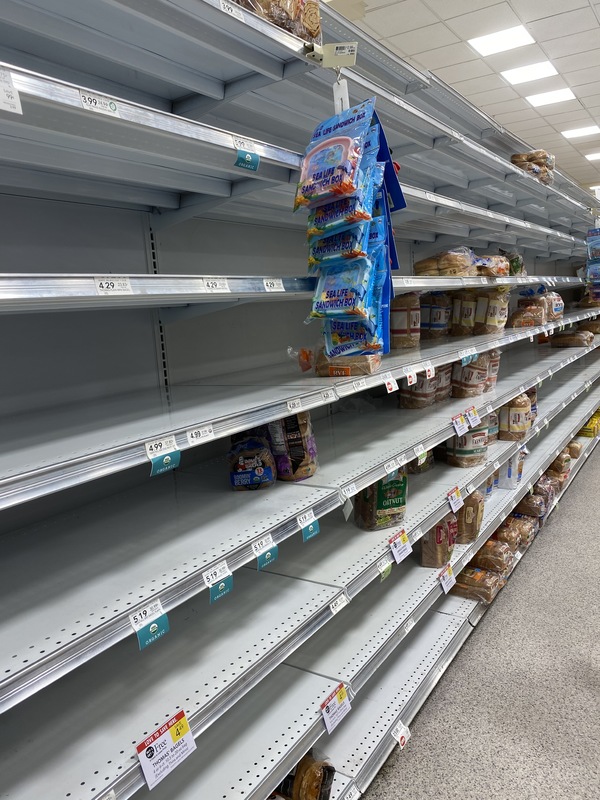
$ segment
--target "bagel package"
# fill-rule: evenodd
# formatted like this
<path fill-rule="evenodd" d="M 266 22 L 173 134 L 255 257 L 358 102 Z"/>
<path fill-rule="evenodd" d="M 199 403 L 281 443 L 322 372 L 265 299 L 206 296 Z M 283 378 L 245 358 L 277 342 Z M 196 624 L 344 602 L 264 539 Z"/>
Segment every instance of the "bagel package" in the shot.
<path fill-rule="evenodd" d="M 274 484 L 277 477 L 276 463 L 267 439 L 250 435 L 235 442 L 228 454 L 231 487 L 236 491 L 264 489 Z"/>

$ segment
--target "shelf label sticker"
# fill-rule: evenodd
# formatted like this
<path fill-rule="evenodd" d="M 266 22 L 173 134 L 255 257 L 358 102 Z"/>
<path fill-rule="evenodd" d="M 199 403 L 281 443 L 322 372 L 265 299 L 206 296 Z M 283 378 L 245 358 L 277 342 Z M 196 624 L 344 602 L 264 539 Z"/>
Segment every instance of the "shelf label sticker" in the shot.
<path fill-rule="evenodd" d="M 465 410 L 469 425 L 474 428 L 481 424 L 481 420 L 478 411 L 474 405 Z"/>
<path fill-rule="evenodd" d="M 244 21 L 244 15 L 242 9 L 233 2 L 229 0 L 220 0 L 220 6 L 222 11 L 232 16 L 241 21 Z"/>
<path fill-rule="evenodd" d="M 19 93 L 14 87 L 11 72 L 4 68 L 0 68 L 0 110 L 8 112 L 22 115 L 22 108 Z"/>
<path fill-rule="evenodd" d="M 282 278 L 264 278 L 263 281 L 264 288 L 266 292 L 285 292 L 285 289 Z"/>
<path fill-rule="evenodd" d="M 457 486 L 452 489 L 447 495 L 448 501 L 453 512 L 458 511 L 464 504 L 464 503 L 459 487 Z"/>
<path fill-rule="evenodd" d="M 415 618 L 411 618 L 405 623 L 404 627 L 406 636 L 408 634 L 409 634 L 411 630 L 415 627 L 416 623 L 414 619 Z"/>
<path fill-rule="evenodd" d="M 429 380 L 435 376 L 435 367 L 433 366 L 431 361 L 427 361 L 423 362 L 423 364 L 424 369 L 425 367 L 426 376 Z"/>
<path fill-rule="evenodd" d="M 133 291 L 131 285 L 129 276 L 104 275 L 102 276 L 94 276 L 94 282 L 97 294 L 103 296 L 132 295 Z"/>
<path fill-rule="evenodd" d="M 80 100 L 83 109 L 96 113 L 107 115 L 115 117 L 120 117 L 120 115 L 117 103 L 111 98 L 89 91 L 79 90 Z"/>
<path fill-rule="evenodd" d="M 427 458 L 427 452 L 424 451 L 417 456 L 417 462 L 418 466 L 421 466 L 426 462 Z"/>
<path fill-rule="evenodd" d="M 335 615 L 346 606 L 348 605 L 350 601 L 348 595 L 344 592 L 341 594 L 330 603 L 330 609 L 332 614 Z"/>
<path fill-rule="evenodd" d="M 184 711 L 181 710 L 166 723 L 137 745 L 136 749 L 144 777 L 149 789 L 152 789 L 186 759 L 197 747 Z"/>
<path fill-rule="evenodd" d="M 355 391 L 360 391 L 366 388 L 367 384 L 367 383 L 365 378 L 360 378 L 360 379 L 353 381 L 353 386 Z"/>
<path fill-rule="evenodd" d="M 518 549 L 514 554 L 514 559 L 518 562 L 522 558 L 522 554 Z"/>
<path fill-rule="evenodd" d="M 315 521 L 315 515 L 313 509 L 308 510 L 297 516 L 297 523 L 299 528 L 302 529 L 311 523 Z"/>
<path fill-rule="evenodd" d="M 150 460 L 159 455 L 173 451 L 178 449 L 176 442 L 175 436 L 170 436 L 145 442 L 145 447 L 147 455 Z"/>
<path fill-rule="evenodd" d="M 318 535 L 320 532 L 320 527 L 319 520 L 315 519 L 315 520 L 302 528 L 302 532 L 303 542 L 306 542 Z"/>
<path fill-rule="evenodd" d="M 278 546 L 274 543 L 272 535 L 269 533 L 252 543 L 252 548 L 257 560 L 257 568 L 259 572 L 264 569 L 277 560 L 278 556 Z"/>
<path fill-rule="evenodd" d="M 402 529 L 388 540 L 390 547 L 396 563 L 401 563 L 413 551 L 406 531 Z"/>
<path fill-rule="evenodd" d="M 384 464 L 384 470 L 386 475 L 390 475 L 398 469 L 398 463 L 397 459 L 392 459 Z"/>
<path fill-rule="evenodd" d="M 417 383 L 417 374 L 413 366 L 403 367 L 403 372 L 406 378 L 408 386 L 411 386 Z"/>
<path fill-rule="evenodd" d="M 116 796 L 115 791 L 111 789 L 107 794 L 100 798 L 100 800 L 116 800 Z"/>
<path fill-rule="evenodd" d="M 287 401 L 287 408 L 290 413 L 294 413 L 302 409 L 302 398 L 295 398 Z"/>
<path fill-rule="evenodd" d="M 458 358 L 460 359 L 463 366 L 469 363 L 477 353 L 476 347 L 471 347 L 458 351 Z"/>
<path fill-rule="evenodd" d="M 352 785 L 343 796 L 342 800 L 359 800 L 360 796 L 360 793 L 356 785 Z"/>
<path fill-rule="evenodd" d="M 487 415 L 493 412 L 493 406 L 490 404 L 488 404 L 486 408 Z"/>
<path fill-rule="evenodd" d="M 237 150 L 237 157 L 234 166 L 252 171 L 258 171 L 260 164 L 260 155 L 244 150 Z"/>
<path fill-rule="evenodd" d="M 525 388 L 523 385 L 519 387 L 519 393 L 522 394 L 525 392 Z"/>
<path fill-rule="evenodd" d="M 337 398 L 336 393 L 334 389 L 329 389 L 321 391 L 321 397 L 322 401 L 326 403 L 335 402 Z"/>
<path fill-rule="evenodd" d="M 497 459 L 493 464 L 493 466 L 495 471 L 499 469 L 500 467 L 500 463 Z"/>
<path fill-rule="evenodd" d="M 424 445 L 422 444 L 418 444 L 418 445 L 414 447 L 414 450 L 415 456 L 419 457 L 426 453 L 426 450 Z"/>
<path fill-rule="evenodd" d="M 140 650 L 144 649 L 169 632 L 170 629 L 167 615 L 164 611 L 160 600 L 158 598 L 146 606 L 129 615 L 129 619 L 133 628 L 136 633 Z"/>
<path fill-rule="evenodd" d="M 346 715 L 350 712 L 351 706 L 347 691 L 343 683 L 340 683 L 324 702 L 320 706 L 325 724 L 328 734 L 332 732 Z"/>
<path fill-rule="evenodd" d="M 390 575 L 392 567 L 393 561 L 391 555 L 387 555 L 377 563 L 377 568 L 380 574 L 380 580 L 382 581 L 386 579 Z"/>
<path fill-rule="evenodd" d="M 450 590 L 456 583 L 456 579 L 453 572 L 452 566 L 449 562 L 438 574 L 438 578 L 445 594 L 447 594 Z"/>
<path fill-rule="evenodd" d="M 175 436 L 170 436 L 149 441 L 145 443 L 146 454 L 151 463 L 151 477 L 165 473 L 178 467 L 180 463 L 181 454 L 176 443 Z"/>
<path fill-rule="evenodd" d="M 208 441 L 213 440 L 215 436 L 212 424 L 209 424 L 204 426 L 188 430 L 186 433 L 188 444 L 192 447 L 196 446 Z"/>
<path fill-rule="evenodd" d="M 386 387 L 387 393 L 392 393 L 398 391 L 399 387 L 397 381 L 393 376 L 391 372 L 387 372 L 382 375 L 382 382 Z"/>
<path fill-rule="evenodd" d="M 342 487 L 341 491 L 344 498 L 348 499 L 355 495 L 358 491 L 357 487 L 355 483 L 351 483 L 346 486 Z"/>
<path fill-rule="evenodd" d="M 410 729 L 400 721 L 394 728 L 391 733 L 392 737 L 399 743 L 400 749 L 404 749 L 404 748 L 411 737 Z"/>
<path fill-rule="evenodd" d="M 225 559 L 210 569 L 202 573 L 203 580 L 210 593 L 210 602 L 211 604 L 232 591 L 233 585 L 233 576 Z"/>
<path fill-rule="evenodd" d="M 452 424 L 455 430 L 457 436 L 462 436 L 468 432 L 469 426 L 466 418 L 462 412 L 452 417 Z"/>
<path fill-rule="evenodd" d="M 475 487 L 473 483 L 471 483 L 466 487 L 466 491 L 467 495 L 470 495 L 474 493 L 475 491 Z"/>
<path fill-rule="evenodd" d="M 232 293 L 227 278 L 206 278 L 204 282 L 206 290 L 211 293 Z"/>

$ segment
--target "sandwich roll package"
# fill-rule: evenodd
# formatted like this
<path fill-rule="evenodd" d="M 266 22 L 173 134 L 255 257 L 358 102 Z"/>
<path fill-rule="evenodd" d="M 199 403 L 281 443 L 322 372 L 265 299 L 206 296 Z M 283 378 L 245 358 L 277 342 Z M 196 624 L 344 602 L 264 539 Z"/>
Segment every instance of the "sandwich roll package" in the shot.
<path fill-rule="evenodd" d="M 428 258 L 420 260 L 414 263 L 413 267 L 413 271 L 416 276 L 439 276 L 439 271 L 438 256 L 433 256 Z"/>
<path fill-rule="evenodd" d="M 499 439 L 503 441 L 524 441 L 531 426 L 531 403 L 527 395 L 524 393 L 515 397 L 507 404 L 501 407 L 499 413 Z"/>
<path fill-rule="evenodd" d="M 440 402 L 447 399 L 451 396 L 452 388 L 452 383 L 451 379 L 452 373 L 452 364 L 447 364 L 436 367 L 437 388 L 436 389 L 436 402 Z"/>
<path fill-rule="evenodd" d="M 489 360 L 486 380 L 485 382 L 484 393 L 495 389 L 500 366 L 501 351 L 497 349 L 488 351 L 488 356 Z"/>
<path fill-rule="evenodd" d="M 502 332 L 506 325 L 508 317 L 509 299 L 509 292 L 497 290 L 489 292 L 480 292 L 478 295 L 473 332 L 476 335 L 482 335 Z"/>
<path fill-rule="evenodd" d="M 480 491 L 475 491 L 465 499 L 464 504 L 457 512 L 457 537 L 456 542 L 459 544 L 466 544 L 474 541 L 479 534 L 483 518 L 485 501 L 484 496 Z"/>
<path fill-rule="evenodd" d="M 248 436 L 237 441 L 232 447 L 228 454 L 231 487 L 236 491 L 264 489 L 274 484 L 277 477 L 276 463 L 267 439 L 253 436 Z"/>
<path fill-rule="evenodd" d="M 398 294 L 391 302 L 390 313 L 391 326 L 390 333 L 391 349 L 404 349 L 418 347 L 421 333 L 421 305 L 418 293 Z"/>
<path fill-rule="evenodd" d="M 542 496 L 535 494 L 528 494 L 520 500 L 515 509 L 515 512 L 524 514 L 529 516 L 542 517 L 545 515 L 547 508 L 545 500 Z"/>
<path fill-rule="evenodd" d="M 452 324 L 450 330 L 450 335 L 455 336 L 470 335 L 474 333 L 475 319 L 478 299 L 476 293 L 472 291 L 463 291 L 461 292 L 456 292 L 453 297 Z"/>
<path fill-rule="evenodd" d="M 446 445 L 447 453 L 447 461 L 450 465 L 463 468 L 470 468 L 485 463 L 487 458 L 488 440 L 488 433 L 487 418 L 484 418 L 481 424 L 461 436 L 456 435 L 449 440 Z"/>
<path fill-rule="evenodd" d="M 488 374 L 488 370 L 490 357 L 488 353 L 479 354 L 473 361 L 463 366 L 460 362 L 454 362 L 452 370 L 452 391 L 451 393 L 453 397 L 476 397 L 483 394 Z"/>
<path fill-rule="evenodd" d="M 566 331 L 555 334 L 551 340 L 551 347 L 555 348 L 574 347 L 587 347 L 594 343 L 594 334 L 588 331 L 582 330 L 578 330 L 574 331 Z"/>
<path fill-rule="evenodd" d="M 491 571 L 501 573 L 511 565 L 513 558 L 513 553 L 508 544 L 500 541 L 489 539 L 479 550 L 470 562 L 474 567 Z"/>
<path fill-rule="evenodd" d="M 453 512 L 449 512 L 446 516 L 423 536 L 420 541 L 421 557 L 421 564 L 424 567 L 437 568 L 443 568 L 449 561 L 453 552 L 457 534 L 457 519 Z"/>
<path fill-rule="evenodd" d="M 439 338 L 448 335 L 453 303 L 452 298 L 448 294 L 441 292 L 434 292 L 421 295 L 420 300 L 421 338 L 426 339 Z"/>
<path fill-rule="evenodd" d="M 498 574 L 485 570 L 476 568 L 471 566 L 466 566 L 456 577 L 456 583 L 450 591 L 450 593 L 467 599 L 477 600 L 486 604 L 490 604 L 504 585 L 505 581 Z"/>
<path fill-rule="evenodd" d="M 329 800 L 332 786 L 335 775 L 335 769 L 329 761 L 316 759 L 310 750 L 283 781 L 269 800 L 277 798 L 284 798 L 284 800 Z"/>
<path fill-rule="evenodd" d="M 316 441 L 314 437 L 310 415 L 309 411 L 303 411 L 280 420 L 269 423 L 268 427 L 272 453 L 275 458 L 278 479 L 284 481 L 301 481 L 314 475 L 318 468 Z"/>
<path fill-rule="evenodd" d="M 407 473 L 404 466 L 362 490 L 355 496 L 354 507 L 354 516 L 355 524 L 361 529 L 370 531 L 383 529 L 399 524 L 403 521 L 406 510 L 407 482 Z"/>

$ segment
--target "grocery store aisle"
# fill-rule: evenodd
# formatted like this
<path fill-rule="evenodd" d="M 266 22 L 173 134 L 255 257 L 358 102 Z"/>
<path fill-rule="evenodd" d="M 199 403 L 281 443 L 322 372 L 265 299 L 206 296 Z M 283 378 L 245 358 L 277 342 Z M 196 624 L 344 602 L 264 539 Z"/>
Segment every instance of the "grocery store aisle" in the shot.
<path fill-rule="evenodd" d="M 600 530 L 600 446 L 589 458 L 509 582 L 474 631 L 411 726 L 412 738 L 403 752 L 396 748 L 366 794 L 364 800 L 547 800 L 598 800 L 600 794 L 600 624 L 599 620 Z"/>

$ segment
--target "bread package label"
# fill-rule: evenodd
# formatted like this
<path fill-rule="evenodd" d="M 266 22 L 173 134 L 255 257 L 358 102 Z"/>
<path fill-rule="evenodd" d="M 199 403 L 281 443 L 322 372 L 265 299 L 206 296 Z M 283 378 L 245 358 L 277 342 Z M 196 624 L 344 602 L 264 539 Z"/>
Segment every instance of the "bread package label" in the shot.
<path fill-rule="evenodd" d="M 317 470 L 317 451 L 309 412 L 305 411 L 268 424 L 273 454 L 276 462 L 277 476 L 280 480 L 297 481 L 311 477 Z"/>
<path fill-rule="evenodd" d="M 373 530 L 389 527 L 402 521 L 406 510 L 407 480 L 405 468 L 394 472 L 358 493 L 355 500 L 355 521 L 358 526 L 367 530 Z"/>
<path fill-rule="evenodd" d="M 528 430 L 530 418 L 530 411 L 523 408 L 517 408 L 509 406 L 504 406 L 500 409 L 499 420 L 499 424 L 500 430 L 512 432 L 523 432 Z"/>
<path fill-rule="evenodd" d="M 266 441 L 259 438 L 247 438 L 234 445 L 229 453 L 230 479 L 232 487 L 236 490 L 256 489 L 265 488 L 273 484 L 277 476 L 274 458 Z"/>

